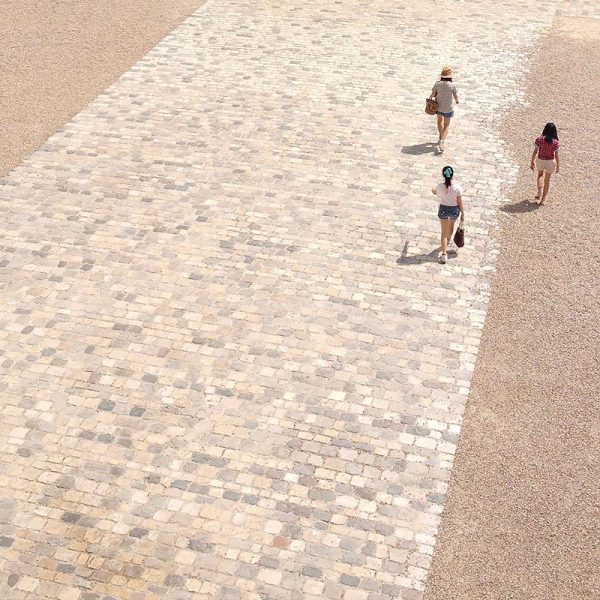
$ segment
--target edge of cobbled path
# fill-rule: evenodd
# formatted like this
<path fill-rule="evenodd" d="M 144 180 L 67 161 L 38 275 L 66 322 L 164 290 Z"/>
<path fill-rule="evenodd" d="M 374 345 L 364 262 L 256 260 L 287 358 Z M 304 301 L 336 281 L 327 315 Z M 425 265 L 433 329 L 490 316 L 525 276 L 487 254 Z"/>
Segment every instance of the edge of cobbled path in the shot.
<path fill-rule="evenodd" d="M 507 116 L 502 133 L 514 160 L 520 164 L 518 182 L 499 212 L 501 252 L 443 520 L 425 595 L 425 600 L 550 600 L 587 600 L 600 597 L 600 578 L 597 567 L 597 541 L 600 537 L 598 510 L 600 503 L 600 432 L 597 395 L 600 387 L 600 368 L 597 359 L 600 308 L 598 301 L 600 252 L 597 241 L 600 206 L 598 199 L 597 134 L 589 104 L 600 86 L 600 20 L 560 17 L 532 54 L 533 66 L 525 82 L 528 102 Z M 561 173 L 553 178 L 548 205 L 538 209 L 528 201 L 534 196 L 533 176 L 528 165 L 533 141 L 547 120 L 557 122 L 562 145 Z"/>
<path fill-rule="evenodd" d="M 124 73 L 179 24 L 204 4 L 205 0 L 126 0 L 90 0 L 39 2 L 25 2 L 21 0 L 2 1 L 0 25 L 0 63 L 2 70 L 2 85 L 0 91 L 0 177 L 5 176 Z"/>

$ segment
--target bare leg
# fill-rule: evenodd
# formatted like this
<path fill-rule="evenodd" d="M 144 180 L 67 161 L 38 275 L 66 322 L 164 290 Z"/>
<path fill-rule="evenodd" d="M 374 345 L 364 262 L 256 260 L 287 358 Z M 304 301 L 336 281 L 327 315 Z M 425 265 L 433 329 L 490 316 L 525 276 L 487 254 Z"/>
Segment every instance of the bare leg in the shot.
<path fill-rule="evenodd" d="M 447 241 L 448 245 L 450 245 L 452 241 L 454 231 L 455 221 L 456 220 L 449 220 Z M 456 253 L 456 247 L 453 247 L 453 252 Z"/>
<path fill-rule="evenodd" d="M 450 125 L 451 119 L 449 118 L 444 117 L 443 120 L 443 125 L 440 137 L 443 140 L 445 140 Z"/>
<path fill-rule="evenodd" d="M 448 242 L 452 234 L 453 229 L 454 225 L 454 221 L 450 219 L 440 219 L 441 229 L 441 254 L 446 256 L 447 252 Z"/>
<path fill-rule="evenodd" d="M 442 115 L 438 114 L 437 117 L 438 140 L 438 142 L 442 139 L 443 123 L 443 119 Z"/>
<path fill-rule="evenodd" d="M 447 253 L 447 242 L 445 224 L 445 220 L 441 219 L 440 218 L 441 234 L 441 254 L 444 255 Z"/>
<path fill-rule="evenodd" d="M 537 182 L 537 192 L 535 198 L 539 200 L 540 197 L 542 192 L 542 180 L 544 173 L 544 172 L 538 170 L 536 184 Z"/>
<path fill-rule="evenodd" d="M 542 197 L 539 203 L 541 205 L 543 205 L 546 201 L 547 196 L 549 189 L 551 174 L 549 173 L 545 173 L 544 179 L 544 183 Z"/>

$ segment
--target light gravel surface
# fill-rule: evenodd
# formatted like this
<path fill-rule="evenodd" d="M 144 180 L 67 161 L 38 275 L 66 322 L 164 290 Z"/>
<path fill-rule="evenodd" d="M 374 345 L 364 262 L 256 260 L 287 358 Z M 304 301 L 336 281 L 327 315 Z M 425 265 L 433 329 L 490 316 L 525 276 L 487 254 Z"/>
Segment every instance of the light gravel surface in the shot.
<path fill-rule="evenodd" d="M 0 9 L 0 176 L 6 174 L 91 101 L 105 88 L 143 56 L 170 31 L 203 4 L 203 0 L 53 0 L 46 2 L 35 0 L 1 0 Z"/>
<path fill-rule="evenodd" d="M 522 166 L 517 187 L 510 195 L 512 201 L 502 209 L 500 238 L 502 250 L 455 465 L 452 482 L 428 584 L 426 600 L 550 600 L 590 600 L 600 598 L 599 510 L 600 504 L 599 346 L 600 310 L 598 303 L 600 254 L 597 241 L 600 219 L 598 155 L 598 131 L 594 104 L 600 84 L 600 20 L 561 19 L 537 49 L 527 86 L 529 103 L 508 116 L 504 131 L 506 141 Z M 533 176 L 528 166 L 533 141 L 546 121 L 556 121 L 563 146 L 561 175 L 553 177 L 548 205 L 539 209 L 528 202 L 534 195 Z"/>

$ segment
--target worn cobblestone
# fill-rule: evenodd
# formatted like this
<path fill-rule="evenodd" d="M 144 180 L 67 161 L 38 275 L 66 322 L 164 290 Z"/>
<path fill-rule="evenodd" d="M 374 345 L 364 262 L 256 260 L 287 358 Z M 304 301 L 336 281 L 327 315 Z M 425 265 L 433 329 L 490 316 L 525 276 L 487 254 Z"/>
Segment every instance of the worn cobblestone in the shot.
<path fill-rule="evenodd" d="M 561 0 L 560 4 L 557 10 L 557 15 L 563 17 L 575 17 L 596 18 L 600 18 L 600 4 L 594 0 Z"/>
<path fill-rule="evenodd" d="M 516 172 L 494 133 L 502 113 L 523 99 L 515 83 L 526 65 L 525 54 L 552 17 L 555 1 L 519 0 L 390 4 L 385 1 L 210 1 L 1 182 L 2 232 L 0 331 L 3 376 L 0 487 L 0 597 L 61 599 L 318 598 L 419 600 L 428 569 L 478 347 L 497 250 L 492 236 L 496 208 Z M 453 163 L 468 192 L 468 248 L 443 268 L 435 260 L 438 226 L 430 190 L 445 162 Z M 423 114 L 423 101 L 443 63 L 455 65 L 462 99 L 443 160 L 426 149 L 436 139 L 434 122 Z M 454 33 L 440 41 L 439 32 L 447 26 Z"/>

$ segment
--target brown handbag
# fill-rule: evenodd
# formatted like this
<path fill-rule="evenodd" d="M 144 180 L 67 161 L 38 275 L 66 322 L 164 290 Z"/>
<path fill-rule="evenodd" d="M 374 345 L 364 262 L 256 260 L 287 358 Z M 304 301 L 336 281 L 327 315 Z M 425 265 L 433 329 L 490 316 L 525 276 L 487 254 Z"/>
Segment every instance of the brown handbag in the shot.
<path fill-rule="evenodd" d="M 464 237 L 464 226 L 461 224 L 459 224 L 458 228 L 457 228 L 453 238 L 455 244 L 458 248 L 462 248 L 463 247 L 465 242 Z"/>
<path fill-rule="evenodd" d="M 431 97 L 427 97 L 426 100 L 425 112 L 430 115 L 434 115 L 438 113 L 439 104 L 437 100 Z"/>

